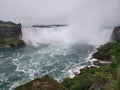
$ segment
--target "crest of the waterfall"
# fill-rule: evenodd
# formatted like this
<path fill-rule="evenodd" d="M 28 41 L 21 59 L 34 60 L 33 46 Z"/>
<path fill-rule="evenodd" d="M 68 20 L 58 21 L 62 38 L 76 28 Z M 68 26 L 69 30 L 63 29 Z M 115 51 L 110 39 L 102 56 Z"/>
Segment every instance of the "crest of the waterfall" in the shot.
<path fill-rule="evenodd" d="M 70 40 L 68 36 L 67 30 L 67 26 L 63 26 L 65 27 L 57 27 L 45 28 L 39 27 L 25 28 L 22 29 L 22 38 L 25 42 L 26 44 L 31 45 L 35 45 L 43 43 L 41 44 L 47 44 L 55 42 L 70 42 Z"/>

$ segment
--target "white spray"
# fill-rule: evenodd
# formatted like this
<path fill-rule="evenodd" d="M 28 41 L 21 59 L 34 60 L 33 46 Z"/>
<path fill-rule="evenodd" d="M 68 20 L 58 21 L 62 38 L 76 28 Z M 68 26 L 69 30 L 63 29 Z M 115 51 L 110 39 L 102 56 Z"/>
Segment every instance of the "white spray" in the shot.
<path fill-rule="evenodd" d="M 36 45 L 42 43 L 43 44 L 47 44 L 55 42 L 68 42 L 66 43 L 71 42 L 69 39 L 68 34 L 67 36 L 68 31 L 67 33 L 67 27 L 57 27 L 45 28 L 35 27 L 33 28 L 23 28 L 22 31 L 23 35 L 22 33 L 22 39 L 27 43 L 25 44 L 32 45 Z"/>
<path fill-rule="evenodd" d="M 66 28 L 68 29 L 63 28 L 59 30 L 56 30 L 56 28 L 51 28 L 49 29 L 45 28 L 44 30 L 40 28 L 32 29 L 34 28 L 25 29 L 25 28 L 21 31 L 23 31 L 23 39 L 27 44 L 34 43 L 50 43 L 54 41 L 55 42 L 69 42 L 74 43 L 78 42 L 83 43 L 87 43 L 97 45 L 103 44 L 109 41 L 112 31 L 112 29 L 116 26 L 120 24 L 120 1 L 118 0 L 78 0 L 78 1 L 75 8 L 72 10 L 71 11 L 71 15 L 70 20 L 69 27 Z"/>
<path fill-rule="evenodd" d="M 105 28 L 113 28 L 118 25 L 120 24 L 120 0 L 78 0 L 78 5 L 75 7 L 74 12 L 74 13 L 72 12 L 71 16 L 70 31 L 70 35 L 74 41 L 81 42 L 85 42 L 93 44 L 103 44 L 107 42 L 108 42 L 109 38 L 110 38 L 112 31 L 111 29 L 109 30 L 104 31 Z"/>

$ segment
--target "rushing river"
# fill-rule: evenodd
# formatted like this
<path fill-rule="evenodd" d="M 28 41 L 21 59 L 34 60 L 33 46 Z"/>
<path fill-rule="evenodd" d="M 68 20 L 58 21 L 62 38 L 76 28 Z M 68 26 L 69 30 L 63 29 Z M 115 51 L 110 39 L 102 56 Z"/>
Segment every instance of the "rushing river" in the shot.
<path fill-rule="evenodd" d="M 81 66 L 87 65 L 90 66 L 91 64 L 91 62 L 87 60 L 87 58 L 90 52 L 93 51 L 94 46 L 89 45 L 85 44 L 78 44 L 74 45 L 62 43 L 52 43 L 54 44 L 41 45 L 36 47 L 34 46 L 29 46 L 13 48 L 4 49 L 0 49 L 0 90 L 6 90 L 13 89 L 14 87 L 29 81 L 35 78 L 41 77 L 42 76 L 48 74 L 55 78 L 57 80 L 61 80 L 74 74 L 71 72 L 75 72 L 75 70 L 79 70 Z"/>
<path fill-rule="evenodd" d="M 94 49 L 96 45 L 87 44 L 79 43 L 70 43 L 70 40 L 66 33 L 65 27 L 54 27 L 50 28 L 23 28 L 22 33 L 23 31 L 23 34 L 22 38 L 26 43 L 28 45 L 21 47 L 8 48 L 0 49 L 0 90 L 14 90 L 14 88 L 18 86 L 36 78 L 41 77 L 47 74 L 48 74 L 58 81 L 60 81 L 67 77 L 72 77 L 74 74 L 74 72 L 79 71 L 80 68 L 84 66 L 90 66 L 93 64 L 87 59 L 89 55 Z M 112 31 L 106 32 L 105 32 L 101 34 L 107 38 L 105 38 L 101 36 L 104 40 L 108 41 L 109 37 L 106 37 L 106 34 L 110 36 L 111 32 Z"/>

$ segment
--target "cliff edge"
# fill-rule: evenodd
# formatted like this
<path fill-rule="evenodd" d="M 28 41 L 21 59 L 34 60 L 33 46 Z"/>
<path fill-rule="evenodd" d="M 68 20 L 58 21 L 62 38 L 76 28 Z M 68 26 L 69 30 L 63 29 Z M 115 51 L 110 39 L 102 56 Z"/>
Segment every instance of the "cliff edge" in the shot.
<path fill-rule="evenodd" d="M 21 40 L 22 33 L 21 28 L 22 27 L 21 24 L 16 24 L 12 22 L 9 21 L 9 22 L 0 21 L 0 48 L 14 47 L 17 46 L 25 45 L 23 40 Z"/>
<path fill-rule="evenodd" d="M 113 31 L 112 36 L 113 41 L 115 41 L 120 42 L 120 26 L 116 26 L 118 27 L 115 27 Z"/>

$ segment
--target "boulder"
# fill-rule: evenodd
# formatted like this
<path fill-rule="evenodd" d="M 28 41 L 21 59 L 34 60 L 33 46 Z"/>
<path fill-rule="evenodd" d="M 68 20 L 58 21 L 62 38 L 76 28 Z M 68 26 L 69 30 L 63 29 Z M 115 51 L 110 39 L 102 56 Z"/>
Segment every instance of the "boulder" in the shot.
<path fill-rule="evenodd" d="M 103 64 L 98 61 L 93 61 L 93 64 L 97 66 L 103 66 L 101 65 Z"/>
<path fill-rule="evenodd" d="M 68 90 L 66 88 L 53 79 L 49 76 L 47 75 L 44 76 L 44 77 L 36 79 L 32 81 L 20 86 L 14 89 L 17 90 Z"/>
<path fill-rule="evenodd" d="M 85 67 L 80 69 L 80 74 L 78 75 L 81 75 L 87 72 L 88 71 L 93 69 L 97 67 L 93 66 L 89 66 L 91 67 L 86 66 Z M 77 75 L 76 74 L 76 76 L 77 76 Z"/>
<path fill-rule="evenodd" d="M 104 85 L 97 83 L 93 83 L 89 89 L 87 90 L 102 90 L 104 86 Z"/>
<path fill-rule="evenodd" d="M 89 70 L 90 68 L 87 66 L 81 69 L 80 70 L 80 74 L 82 74 Z"/>

